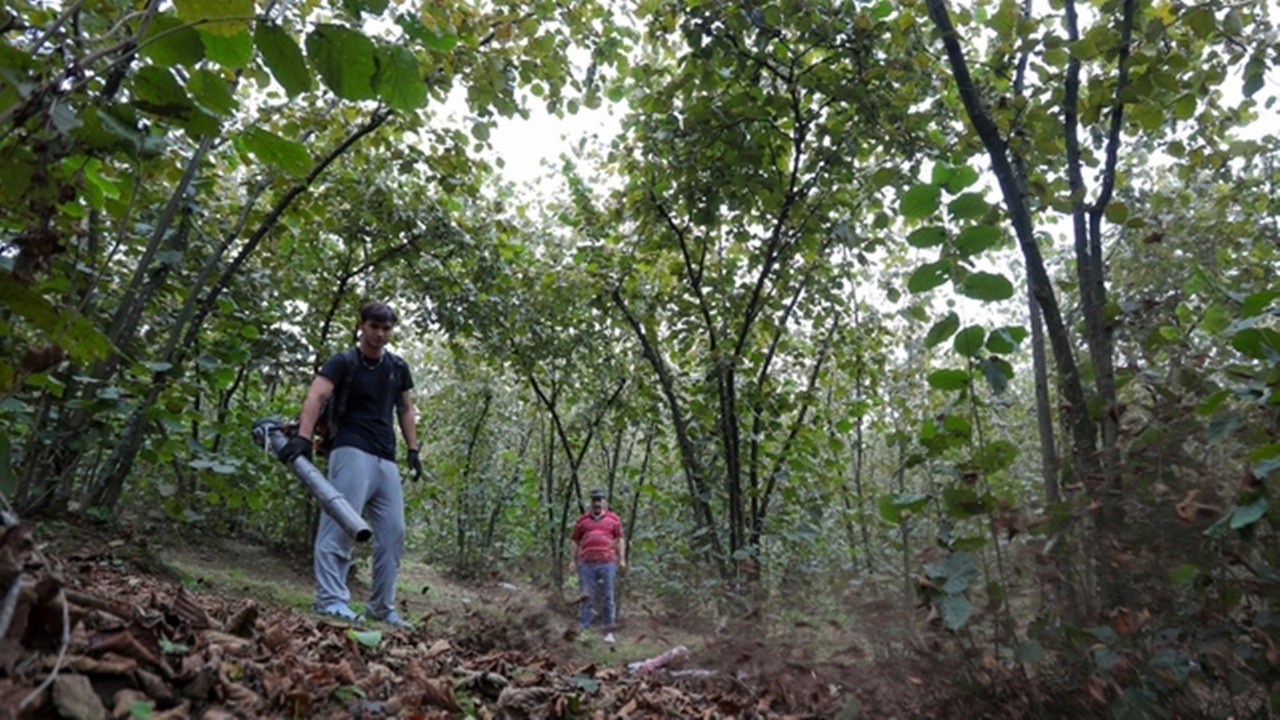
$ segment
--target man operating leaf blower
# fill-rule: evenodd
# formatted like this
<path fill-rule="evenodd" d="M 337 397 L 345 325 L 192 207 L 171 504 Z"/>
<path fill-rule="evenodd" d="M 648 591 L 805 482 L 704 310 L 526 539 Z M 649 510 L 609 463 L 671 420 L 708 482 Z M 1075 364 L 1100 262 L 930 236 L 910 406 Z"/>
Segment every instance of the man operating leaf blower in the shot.
<path fill-rule="evenodd" d="M 357 346 L 329 358 L 321 367 L 308 389 L 295 433 L 276 452 L 280 460 L 291 467 L 297 457 L 311 459 L 318 420 L 324 415 L 328 421 L 320 450 L 328 455 L 328 480 L 358 513 L 366 513 L 373 533 L 372 588 L 365 610 L 370 617 L 400 628 L 412 628 L 395 610 L 396 579 L 404 549 L 404 499 L 396 456 L 395 417 L 408 448 L 408 464 L 415 482 L 423 475 L 416 434 L 416 422 L 410 391 L 414 384 L 406 362 L 385 348 L 398 317 L 388 304 L 373 301 L 361 307 L 356 332 Z M 362 618 L 351 608 L 347 577 L 353 559 L 354 538 L 330 512 L 323 512 L 314 544 L 314 568 L 317 586 L 314 605 L 317 612 L 357 622 Z"/>

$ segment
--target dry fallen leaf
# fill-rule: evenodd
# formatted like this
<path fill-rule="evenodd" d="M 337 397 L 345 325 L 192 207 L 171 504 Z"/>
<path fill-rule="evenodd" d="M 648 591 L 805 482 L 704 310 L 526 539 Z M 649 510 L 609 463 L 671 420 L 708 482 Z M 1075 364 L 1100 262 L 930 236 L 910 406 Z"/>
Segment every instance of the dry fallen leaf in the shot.
<path fill-rule="evenodd" d="M 89 720 L 96 720 L 106 717 L 106 708 L 94 690 L 88 677 L 78 674 L 62 673 L 55 678 L 52 689 L 54 703 L 62 717 Z"/>
<path fill-rule="evenodd" d="M 460 712 L 461 708 L 453 693 L 452 688 L 446 680 L 428 680 L 423 691 L 422 700 L 423 705 L 431 705 L 443 708 L 452 712 Z"/>

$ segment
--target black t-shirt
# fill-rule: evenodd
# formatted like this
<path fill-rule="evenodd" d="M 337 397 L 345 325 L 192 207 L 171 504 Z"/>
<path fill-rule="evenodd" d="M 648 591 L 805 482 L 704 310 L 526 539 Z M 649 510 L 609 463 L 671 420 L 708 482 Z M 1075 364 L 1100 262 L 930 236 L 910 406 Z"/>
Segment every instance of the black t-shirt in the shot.
<path fill-rule="evenodd" d="M 398 356 L 385 350 L 379 361 L 371 367 L 367 358 L 357 349 L 355 366 L 352 370 L 345 353 L 339 353 L 329 358 L 320 369 L 318 373 L 334 381 L 335 387 L 331 402 L 337 402 L 344 382 L 350 381 L 341 415 L 334 418 L 337 427 L 331 443 L 332 448 L 351 446 L 389 460 L 396 460 L 395 412 L 396 402 L 404 391 L 412 389 L 413 383 L 407 364 Z"/>

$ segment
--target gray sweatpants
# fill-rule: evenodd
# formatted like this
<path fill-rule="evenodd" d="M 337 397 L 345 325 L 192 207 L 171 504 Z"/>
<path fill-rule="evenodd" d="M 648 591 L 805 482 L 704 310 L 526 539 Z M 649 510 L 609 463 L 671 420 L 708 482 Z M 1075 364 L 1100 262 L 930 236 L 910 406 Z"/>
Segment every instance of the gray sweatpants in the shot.
<path fill-rule="evenodd" d="M 328 462 L 328 479 L 344 496 L 356 511 L 365 515 L 373 533 L 372 586 L 365 613 L 382 619 L 395 609 L 396 580 L 404 548 L 404 500 L 397 463 L 368 453 L 356 448 L 343 446 L 332 450 Z M 346 580 L 354 554 L 354 540 L 344 532 L 339 524 L 322 511 L 313 551 L 316 582 L 315 608 L 320 611 L 338 602 L 349 603 L 350 595 Z"/>

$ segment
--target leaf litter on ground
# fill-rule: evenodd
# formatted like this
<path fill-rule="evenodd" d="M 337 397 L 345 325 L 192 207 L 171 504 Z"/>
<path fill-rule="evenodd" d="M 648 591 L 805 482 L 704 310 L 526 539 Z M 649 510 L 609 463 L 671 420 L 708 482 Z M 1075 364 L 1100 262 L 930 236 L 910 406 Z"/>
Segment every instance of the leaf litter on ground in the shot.
<path fill-rule="evenodd" d="M 114 560 L 113 546 L 62 557 L 35 549 L 30 525 L 7 527 L 0 539 L 0 589 L 16 598 L 0 616 L 0 719 L 56 715 L 75 718 L 213 718 L 280 716 L 313 717 L 511 718 L 651 716 L 686 717 L 821 717 L 862 704 L 850 689 L 841 691 L 825 674 L 799 664 L 780 675 L 752 665 L 759 659 L 748 646 L 713 648 L 714 654 L 738 661 L 737 671 L 689 668 L 678 661 L 649 674 L 629 673 L 624 662 L 605 667 L 575 662 L 572 653 L 553 653 L 561 635 L 543 610 L 518 620 L 469 611 L 450 637 L 431 637 L 422 621 L 414 631 L 358 629 L 325 617 L 246 599 L 194 590 L 173 579 L 140 572 Z"/>

